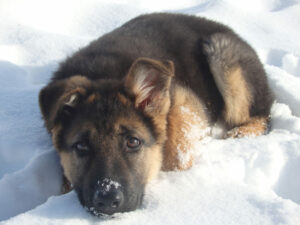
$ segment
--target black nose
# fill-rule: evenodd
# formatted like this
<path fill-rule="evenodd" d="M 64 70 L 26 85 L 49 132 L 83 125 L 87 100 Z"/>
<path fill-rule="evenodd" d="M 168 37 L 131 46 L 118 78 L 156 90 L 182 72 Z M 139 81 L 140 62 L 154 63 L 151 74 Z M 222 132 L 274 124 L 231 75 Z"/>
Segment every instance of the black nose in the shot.
<path fill-rule="evenodd" d="M 117 212 L 120 212 L 121 207 L 123 203 L 124 197 L 123 193 L 121 189 L 118 185 L 110 184 L 112 183 L 103 182 L 97 187 L 93 197 L 93 201 L 94 207 L 99 213 L 111 215 Z"/>

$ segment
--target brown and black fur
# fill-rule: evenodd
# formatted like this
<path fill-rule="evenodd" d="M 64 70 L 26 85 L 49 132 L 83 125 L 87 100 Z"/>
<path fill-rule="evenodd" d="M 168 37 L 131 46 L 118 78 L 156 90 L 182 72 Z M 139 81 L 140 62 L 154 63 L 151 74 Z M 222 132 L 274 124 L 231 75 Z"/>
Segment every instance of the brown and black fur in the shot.
<path fill-rule="evenodd" d="M 193 158 L 182 164 L 178 155 L 187 152 L 192 141 L 186 137 L 183 131 L 188 131 L 192 123 L 204 129 L 218 122 L 226 128 L 226 137 L 237 137 L 247 135 L 260 135 L 266 132 L 273 97 L 267 84 L 266 74 L 254 50 L 228 27 L 206 19 L 187 15 L 161 13 L 140 16 L 98 39 L 79 51 L 62 63 L 50 82 L 40 93 L 40 106 L 47 128 L 52 135 L 53 142 L 60 156 L 65 177 L 74 187 L 82 204 L 95 214 L 107 214 L 135 210 L 141 203 L 145 186 L 161 170 L 187 169 L 192 165 Z M 118 200 L 107 203 L 101 194 L 107 186 L 109 195 L 113 195 Z M 131 148 L 132 141 L 139 144 L 137 148 Z"/>

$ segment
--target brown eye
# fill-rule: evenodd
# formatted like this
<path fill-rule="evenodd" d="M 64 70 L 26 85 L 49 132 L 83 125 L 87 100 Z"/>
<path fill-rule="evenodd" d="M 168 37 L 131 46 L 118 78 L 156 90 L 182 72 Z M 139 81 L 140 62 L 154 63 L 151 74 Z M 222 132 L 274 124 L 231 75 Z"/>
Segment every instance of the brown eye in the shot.
<path fill-rule="evenodd" d="M 141 145 L 141 140 L 135 137 L 129 136 L 131 137 L 128 137 L 127 141 L 127 145 L 128 149 L 135 150 L 137 150 Z"/>

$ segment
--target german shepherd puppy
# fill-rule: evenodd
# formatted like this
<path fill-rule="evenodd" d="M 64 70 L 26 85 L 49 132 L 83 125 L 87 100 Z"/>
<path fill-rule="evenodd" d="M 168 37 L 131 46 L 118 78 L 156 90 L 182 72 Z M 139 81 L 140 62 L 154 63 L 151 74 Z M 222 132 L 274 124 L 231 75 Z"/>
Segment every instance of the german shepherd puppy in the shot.
<path fill-rule="evenodd" d="M 95 215 L 109 214 L 134 210 L 141 205 L 146 184 L 157 175 L 160 170 L 183 170 L 192 166 L 193 156 L 186 157 L 193 141 L 209 134 L 208 128 L 218 122 L 225 128 L 227 137 L 238 137 L 246 135 L 260 135 L 266 132 L 273 97 L 267 83 L 265 71 L 254 50 L 228 27 L 206 19 L 187 15 L 159 13 L 139 16 L 111 32 L 106 34 L 79 51 L 62 63 L 49 84 L 41 90 L 39 97 L 40 108 L 47 128 L 52 136 L 53 143 L 59 155 L 66 180 L 72 184 L 83 206 Z M 195 126 L 201 131 L 197 137 L 188 134 Z"/>

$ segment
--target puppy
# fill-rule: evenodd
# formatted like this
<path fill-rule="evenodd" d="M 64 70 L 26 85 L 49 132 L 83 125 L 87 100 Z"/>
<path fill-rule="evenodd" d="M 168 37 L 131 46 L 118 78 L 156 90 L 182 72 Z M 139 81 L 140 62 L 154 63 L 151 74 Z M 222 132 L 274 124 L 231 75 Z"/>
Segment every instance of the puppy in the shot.
<path fill-rule="evenodd" d="M 146 184 L 157 175 L 160 170 L 185 170 L 193 164 L 193 157 L 188 154 L 192 142 L 210 134 L 208 128 L 217 123 L 222 124 L 226 132 L 226 137 L 238 137 L 248 135 L 262 135 L 267 131 L 270 108 L 273 101 L 273 96 L 268 86 L 265 71 L 254 50 L 228 27 L 203 18 L 185 15 L 160 13 L 140 16 L 96 40 L 64 61 L 54 74 L 50 83 L 41 90 L 39 98 L 40 107 L 46 127 L 52 136 L 53 143 L 60 157 L 66 181 L 72 184 L 83 206 L 95 215 L 110 214 L 134 210 L 141 205 Z M 188 135 L 196 127 L 200 135 Z"/>

